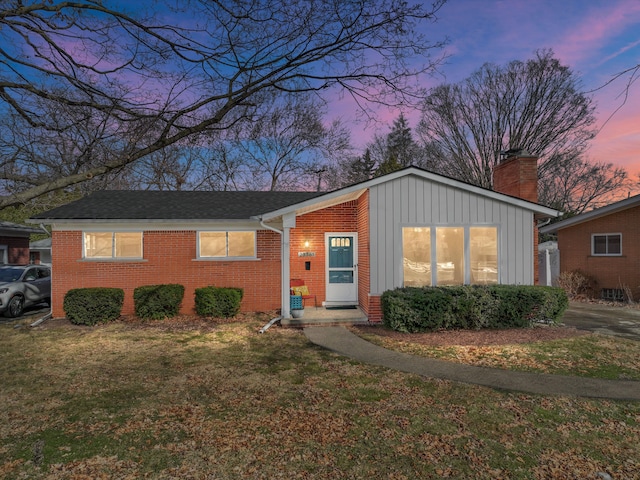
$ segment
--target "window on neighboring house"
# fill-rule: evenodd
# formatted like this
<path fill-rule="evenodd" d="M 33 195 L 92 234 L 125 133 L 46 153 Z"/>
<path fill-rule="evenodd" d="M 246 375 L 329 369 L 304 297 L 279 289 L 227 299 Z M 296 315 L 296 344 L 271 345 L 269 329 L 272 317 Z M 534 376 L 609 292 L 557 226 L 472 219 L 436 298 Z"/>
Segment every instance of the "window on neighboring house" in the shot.
<path fill-rule="evenodd" d="M 199 232 L 198 242 L 199 246 L 199 258 L 226 258 L 230 257 L 239 258 L 256 258 L 256 231 L 218 231 L 216 232 Z"/>
<path fill-rule="evenodd" d="M 84 232 L 84 258 L 93 259 L 116 259 L 127 258 L 138 259 L 143 257 L 143 251 L 142 232 Z"/>
<path fill-rule="evenodd" d="M 406 227 L 402 228 L 404 286 L 413 286 L 477 284 L 495 284 L 499 282 L 498 267 L 498 227 L 459 227 Z"/>
<path fill-rule="evenodd" d="M 617 233 L 618 234 L 596 234 L 592 235 L 592 255 L 597 256 L 599 255 L 604 256 L 613 256 L 622 254 L 621 245 L 621 234 Z"/>

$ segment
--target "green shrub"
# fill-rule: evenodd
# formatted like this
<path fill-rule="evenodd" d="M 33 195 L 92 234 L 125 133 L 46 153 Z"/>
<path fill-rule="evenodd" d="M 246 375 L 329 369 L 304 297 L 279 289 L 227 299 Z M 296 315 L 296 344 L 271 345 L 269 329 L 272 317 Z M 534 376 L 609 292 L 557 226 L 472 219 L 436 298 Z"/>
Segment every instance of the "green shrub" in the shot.
<path fill-rule="evenodd" d="M 397 331 L 410 333 L 446 329 L 510 328 L 531 326 L 535 322 L 555 322 L 561 317 L 568 305 L 567 295 L 562 289 L 551 287 L 500 285 L 491 286 L 462 286 L 417 288 L 413 287 L 401 288 L 385 292 L 381 297 L 383 324 L 387 327 Z"/>
<path fill-rule="evenodd" d="M 536 309 L 532 318 L 533 322 L 550 323 L 557 323 L 562 316 L 569 305 L 569 300 L 565 291 L 561 288 L 560 288 L 542 286 L 538 288 L 544 292 L 543 301 L 539 309 Z"/>
<path fill-rule="evenodd" d="M 184 286 L 177 284 L 163 284 L 137 287 L 134 291 L 134 300 L 135 314 L 139 317 L 145 319 L 153 319 L 158 320 L 173 317 L 178 314 L 182 300 L 184 296 Z"/>
<path fill-rule="evenodd" d="M 82 288 L 69 290 L 66 294 L 64 299 L 63 306 L 66 316 L 71 322 L 77 325 L 94 325 L 114 320 L 118 318 L 121 314 L 124 298 L 124 290 L 117 288 L 98 288 Z"/>
<path fill-rule="evenodd" d="M 243 297 L 243 288 L 228 287 L 230 288 L 209 286 L 207 287 L 199 288 L 195 290 L 195 306 L 197 314 L 203 316 L 219 318 L 230 318 L 236 316 L 240 310 L 241 301 Z"/>

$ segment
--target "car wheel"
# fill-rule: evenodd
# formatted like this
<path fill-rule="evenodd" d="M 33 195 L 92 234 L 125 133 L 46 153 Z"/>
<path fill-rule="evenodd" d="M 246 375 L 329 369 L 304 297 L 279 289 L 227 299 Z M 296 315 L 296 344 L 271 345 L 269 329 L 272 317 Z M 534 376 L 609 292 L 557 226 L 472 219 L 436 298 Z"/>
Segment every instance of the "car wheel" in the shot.
<path fill-rule="evenodd" d="M 7 316 L 12 318 L 19 317 L 22 313 L 24 309 L 24 298 L 18 295 L 12 297 L 8 305 L 6 313 Z"/>

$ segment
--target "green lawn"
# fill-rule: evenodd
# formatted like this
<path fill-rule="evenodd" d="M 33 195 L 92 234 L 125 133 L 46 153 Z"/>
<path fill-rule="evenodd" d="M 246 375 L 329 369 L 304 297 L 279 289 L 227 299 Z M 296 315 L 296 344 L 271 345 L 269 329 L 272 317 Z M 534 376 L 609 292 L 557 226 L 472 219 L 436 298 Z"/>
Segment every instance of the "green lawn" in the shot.
<path fill-rule="evenodd" d="M 217 324 L 117 323 L 106 326 L 75 328 L 64 326 L 29 329 L 0 325 L 0 401 L 0 478 L 31 478 L 74 479 L 115 478 L 187 479 L 294 478 L 333 479 L 358 478 L 596 479 L 598 471 L 608 473 L 615 479 L 640 478 L 640 403 L 535 396 L 423 378 L 350 361 L 312 346 L 301 332 L 274 327 L 262 336 L 256 332 L 267 320 L 263 318 L 252 322 Z"/>

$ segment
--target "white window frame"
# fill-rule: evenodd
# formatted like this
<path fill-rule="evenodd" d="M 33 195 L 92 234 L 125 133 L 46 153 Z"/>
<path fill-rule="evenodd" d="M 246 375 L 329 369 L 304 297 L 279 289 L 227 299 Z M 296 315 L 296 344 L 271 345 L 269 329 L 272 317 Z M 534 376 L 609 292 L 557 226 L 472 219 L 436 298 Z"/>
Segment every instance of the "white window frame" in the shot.
<path fill-rule="evenodd" d="M 144 258 L 144 231 L 138 231 L 116 230 L 102 231 L 96 230 L 94 231 L 83 231 L 83 244 L 82 255 L 84 260 L 93 261 L 123 261 L 140 260 Z M 140 251 L 141 255 L 133 257 L 116 256 L 116 245 L 115 238 L 118 233 L 136 234 L 140 234 Z M 86 243 L 87 235 L 96 234 L 104 234 L 109 232 L 111 235 L 111 256 L 105 256 L 99 257 L 87 256 Z"/>
<path fill-rule="evenodd" d="M 257 230 L 245 229 L 227 229 L 223 230 L 198 230 L 196 240 L 197 241 L 196 250 L 198 260 L 242 260 L 257 260 L 257 236 L 258 238 Z M 237 232 L 252 233 L 254 242 L 253 249 L 254 254 L 251 256 L 228 256 L 229 248 L 229 233 Z M 201 233 L 226 233 L 226 246 L 225 246 L 227 255 L 223 256 L 205 256 L 201 255 Z"/>
<path fill-rule="evenodd" d="M 591 235 L 591 255 L 601 257 L 622 256 L 623 248 L 623 243 L 622 233 L 618 232 L 616 233 L 595 233 Z M 606 253 L 595 253 L 595 237 L 606 237 Z M 619 236 L 620 252 L 618 253 L 609 253 L 609 238 L 614 236 Z"/>
<path fill-rule="evenodd" d="M 465 225 L 455 224 L 409 224 L 401 225 L 401 233 L 400 238 L 402 238 L 402 228 L 429 228 L 431 241 L 431 286 L 438 286 L 437 277 L 437 228 L 458 228 L 463 229 L 464 235 L 464 244 L 463 248 L 464 260 L 464 280 L 463 285 L 472 285 L 471 280 L 470 229 L 478 227 L 485 228 L 495 228 L 497 235 L 497 260 L 496 264 L 498 269 L 497 276 L 498 274 L 497 283 L 501 283 L 502 274 L 500 266 L 501 264 L 501 226 L 498 224 L 469 224 Z M 403 252 L 401 252 L 400 259 L 401 268 L 403 268 Z M 404 287 L 404 271 L 402 271 L 402 284 Z M 475 285 L 483 285 L 481 284 L 472 284 Z"/>

